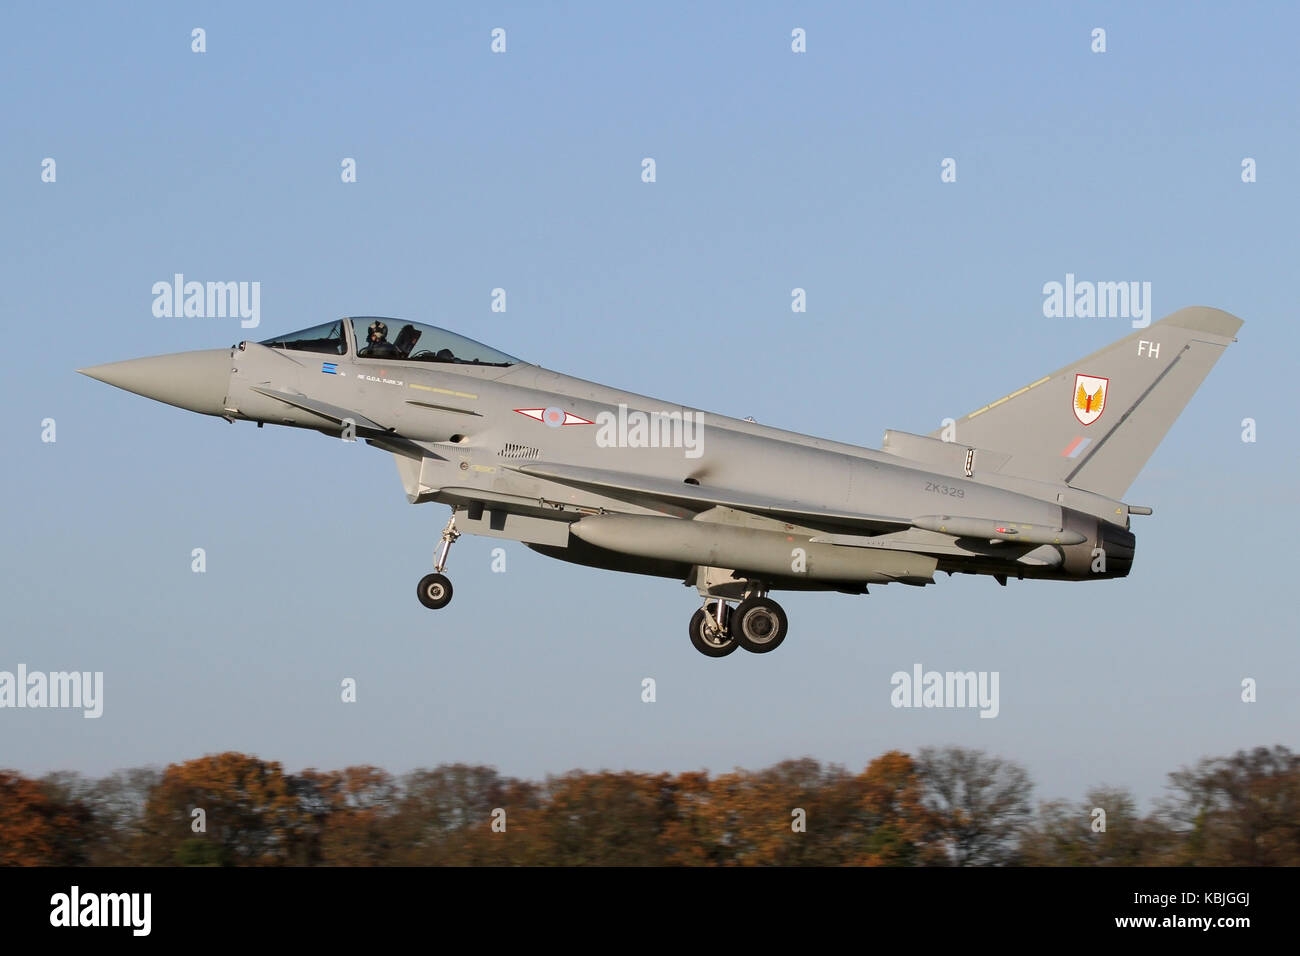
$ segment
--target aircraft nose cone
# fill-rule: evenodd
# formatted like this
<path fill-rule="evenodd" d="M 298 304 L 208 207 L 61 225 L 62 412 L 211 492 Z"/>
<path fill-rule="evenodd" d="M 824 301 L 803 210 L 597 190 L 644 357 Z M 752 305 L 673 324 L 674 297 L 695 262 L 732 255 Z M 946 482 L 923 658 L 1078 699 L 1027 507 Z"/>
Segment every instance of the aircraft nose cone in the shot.
<path fill-rule="evenodd" d="M 220 349 L 169 354 L 105 364 L 78 370 L 81 374 L 154 400 L 192 411 L 212 415 L 223 415 L 231 371 L 230 350 Z"/>

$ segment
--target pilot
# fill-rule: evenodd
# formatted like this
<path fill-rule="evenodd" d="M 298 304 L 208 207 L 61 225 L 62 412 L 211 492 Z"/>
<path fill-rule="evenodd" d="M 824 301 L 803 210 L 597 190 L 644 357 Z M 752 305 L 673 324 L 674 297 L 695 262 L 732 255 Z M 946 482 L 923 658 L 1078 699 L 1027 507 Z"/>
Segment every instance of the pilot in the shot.
<path fill-rule="evenodd" d="M 387 325 L 381 321 L 376 320 L 368 326 L 367 343 L 358 353 L 359 357 L 380 358 L 400 357 L 400 352 L 393 344 L 387 341 Z"/>

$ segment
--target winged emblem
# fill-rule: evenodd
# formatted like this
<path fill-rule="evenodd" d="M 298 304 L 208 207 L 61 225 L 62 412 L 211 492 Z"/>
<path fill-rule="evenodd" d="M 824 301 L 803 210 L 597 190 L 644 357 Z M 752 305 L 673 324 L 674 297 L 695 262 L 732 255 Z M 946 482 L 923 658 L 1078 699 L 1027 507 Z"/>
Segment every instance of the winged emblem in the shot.
<path fill-rule="evenodd" d="M 1073 406 L 1076 419 L 1085 426 L 1092 424 L 1100 417 L 1104 409 L 1109 379 L 1081 374 L 1076 374 Z"/>

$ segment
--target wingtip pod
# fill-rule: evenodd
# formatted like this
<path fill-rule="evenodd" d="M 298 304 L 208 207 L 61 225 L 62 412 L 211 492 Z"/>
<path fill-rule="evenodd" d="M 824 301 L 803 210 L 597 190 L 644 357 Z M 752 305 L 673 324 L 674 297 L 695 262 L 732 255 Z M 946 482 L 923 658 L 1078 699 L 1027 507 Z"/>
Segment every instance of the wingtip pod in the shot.
<path fill-rule="evenodd" d="M 1201 306 L 1192 306 L 1177 310 L 1155 324 L 1160 325 L 1168 324 L 1192 331 L 1196 331 L 1219 336 L 1229 340 L 1234 338 L 1245 321 L 1230 313 L 1216 308 Z"/>

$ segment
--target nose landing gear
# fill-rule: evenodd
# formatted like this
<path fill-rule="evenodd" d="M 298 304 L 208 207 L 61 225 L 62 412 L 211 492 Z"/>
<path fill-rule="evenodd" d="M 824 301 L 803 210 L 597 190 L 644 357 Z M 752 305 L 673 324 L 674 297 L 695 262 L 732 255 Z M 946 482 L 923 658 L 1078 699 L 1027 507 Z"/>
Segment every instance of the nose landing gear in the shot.
<path fill-rule="evenodd" d="M 455 515 L 454 511 L 441 535 L 441 547 L 435 566 L 435 572 L 424 576 L 417 585 L 417 596 L 421 603 L 427 608 L 436 610 L 446 606 L 452 600 L 453 590 L 450 579 L 442 573 L 445 569 L 451 545 L 460 537 L 460 532 L 455 529 Z"/>

